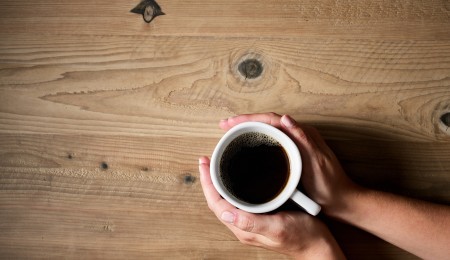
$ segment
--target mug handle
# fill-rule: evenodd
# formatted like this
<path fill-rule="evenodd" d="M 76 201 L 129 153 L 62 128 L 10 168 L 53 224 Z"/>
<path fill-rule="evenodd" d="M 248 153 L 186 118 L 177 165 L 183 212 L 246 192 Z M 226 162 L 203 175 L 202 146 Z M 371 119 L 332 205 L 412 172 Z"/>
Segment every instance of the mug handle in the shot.
<path fill-rule="evenodd" d="M 315 216 L 319 213 L 321 209 L 320 205 L 319 205 L 301 192 L 297 190 L 296 189 L 290 198 L 295 202 L 307 212 L 312 215 Z"/>

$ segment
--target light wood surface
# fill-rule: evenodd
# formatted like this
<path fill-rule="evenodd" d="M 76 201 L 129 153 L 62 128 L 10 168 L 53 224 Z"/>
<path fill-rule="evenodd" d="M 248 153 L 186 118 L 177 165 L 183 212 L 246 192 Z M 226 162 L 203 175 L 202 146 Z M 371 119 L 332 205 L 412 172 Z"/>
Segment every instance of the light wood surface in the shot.
<path fill-rule="evenodd" d="M 242 245 L 209 211 L 204 200 L 198 177 L 197 160 L 200 155 L 210 155 L 222 133 L 218 126 L 218 120 L 237 114 L 269 111 L 291 114 L 295 119 L 318 127 L 342 162 L 349 175 L 361 185 L 448 205 L 450 201 L 450 129 L 439 118 L 450 111 L 450 0 L 412 1 L 312 1 L 177 1 L 159 0 L 159 4 L 165 13 L 148 24 L 139 15 L 128 12 L 139 2 L 119 0 L 105 2 L 87 1 L 0 1 L 0 234 L 0 257 L 5 258 L 199 259 L 286 259 L 282 255 Z M 411 255 L 368 234 L 349 226 L 326 219 L 349 259 L 415 259 Z M 257 79 L 247 79 L 237 71 L 239 63 L 250 58 L 259 60 L 263 67 L 263 74 Z"/>

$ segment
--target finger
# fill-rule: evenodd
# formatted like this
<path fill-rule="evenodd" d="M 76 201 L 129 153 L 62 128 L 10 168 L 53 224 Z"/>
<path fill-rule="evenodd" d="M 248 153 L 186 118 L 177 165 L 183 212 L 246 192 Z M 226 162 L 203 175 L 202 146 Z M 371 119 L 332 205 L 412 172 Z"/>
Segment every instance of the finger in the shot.
<path fill-rule="evenodd" d="M 234 226 L 227 226 L 236 236 L 241 242 L 245 244 L 267 248 L 274 248 L 282 245 L 285 240 L 289 238 L 292 234 L 292 232 L 296 232 L 303 221 L 308 218 L 312 217 L 302 212 L 280 212 L 273 215 L 258 215 L 256 216 L 264 218 L 267 224 L 267 228 L 264 233 L 253 233 L 245 232 L 239 229 Z"/>
<path fill-rule="evenodd" d="M 300 125 L 293 119 L 289 116 L 287 115 L 283 115 L 280 120 L 283 129 L 285 133 L 286 133 L 290 136 L 300 149 L 305 151 L 309 150 L 314 147 L 315 144 L 313 139 L 310 137 L 305 129 L 307 129 L 307 127 L 300 127 Z"/>
<path fill-rule="evenodd" d="M 210 175 L 210 160 L 206 157 L 200 157 L 199 162 L 200 180 L 203 191 L 209 207 L 213 212 L 220 220 L 226 224 L 230 224 L 235 226 L 238 228 L 247 232 L 252 232 L 254 227 L 253 218 L 249 216 L 250 214 L 237 209 L 232 205 L 228 202 L 222 198 L 215 188 L 212 182 Z"/>
<path fill-rule="evenodd" d="M 210 173 L 210 161 L 208 157 L 200 157 L 199 160 L 199 164 L 200 180 L 203 192 L 209 206 L 211 210 L 212 208 L 215 204 L 220 203 L 222 199 L 220 195 L 216 190 L 211 180 Z"/>
<path fill-rule="evenodd" d="M 281 126 L 280 122 L 281 116 L 275 113 L 260 113 L 258 114 L 246 114 L 240 115 L 226 119 L 220 121 L 219 125 L 221 129 L 227 131 L 231 128 L 241 123 L 248 122 L 260 122 L 272 125 L 273 126 L 278 128 Z"/>
<path fill-rule="evenodd" d="M 248 245 L 260 247 L 267 247 L 268 244 L 271 244 L 270 239 L 264 236 L 259 234 L 242 231 L 242 230 L 232 225 L 226 225 L 230 230 L 237 238 L 241 243 Z"/>
<path fill-rule="evenodd" d="M 304 126 L 306 127 L 302 127 L 304 131 L 315 145 L 321 150 L 325 149 L 327 146 L 323 138 L 320 134 L 317 129 L 311 126 Z"/>
<path fill-rule="evenodd" d="M 210 160 L 206 157 L 200 157 L 199 162 L 200 180 L 203 191 L 209 207 L 213 212 L 224 224 L 231 225 L 244 232 L 259 234 L 266 234 L 270 227 L 275 227 L 272 221 L 272 215 L 259 215 L 246 212 L 238 209 L 222 198 L 215 188 L 211 180 L 210 173 Z"/>

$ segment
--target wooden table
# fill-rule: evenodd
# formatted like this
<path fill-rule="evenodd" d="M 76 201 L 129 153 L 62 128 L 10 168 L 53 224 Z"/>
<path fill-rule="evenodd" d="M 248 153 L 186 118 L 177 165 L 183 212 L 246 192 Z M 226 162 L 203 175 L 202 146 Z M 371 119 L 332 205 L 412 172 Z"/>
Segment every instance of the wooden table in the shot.
<path fill-rule="evenodd" d="M 349 175 L 361 185 L 444 204 L 450 202 L 450 71 L 450 0 L 410 1 L 397 0 L 375 1 L 292 0 L 226 1 L 180 1 L 158 0 L 164 14 L 147 25 L 140 15 L 129 12 L 139 2 L 122 0 L 96 1 L 17 0 L 0 2 L 0 254 L 2 258 L 203 259 L 285 259 L 282 255 L 242 245 L 208 210 L 199 184 L 197 157 L 210 154 L 222 133 L 218 126 L 218 120 L 237 114 L 270 111 L 291 114 L 295 119 L 318 127 L 340 159 Z M 349 226 L 325 218 L 349 259 L 409 259 L 413 256 L 368 234 Z M 239 64 L 253 60 L 248 68 Z"/>

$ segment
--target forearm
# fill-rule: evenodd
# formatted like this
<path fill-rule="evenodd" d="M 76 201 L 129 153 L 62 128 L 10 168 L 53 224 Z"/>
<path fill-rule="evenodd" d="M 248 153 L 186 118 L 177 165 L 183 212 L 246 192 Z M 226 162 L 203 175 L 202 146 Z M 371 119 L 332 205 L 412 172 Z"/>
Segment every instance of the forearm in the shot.
<path fill-rule="evenodd" d="M 450 254 L 448 247 L 450 240 L 450 207 L 437 205 L 425 202 L 402 197 L 392 194 L 372 190 L 361 189 L 347 198 L 346 198 L 344 210 L 330 212 L 330 215 L 369 232 L 381 238 L 422 258 L 429 259 L 442 259 L 448 257 Z"/>

